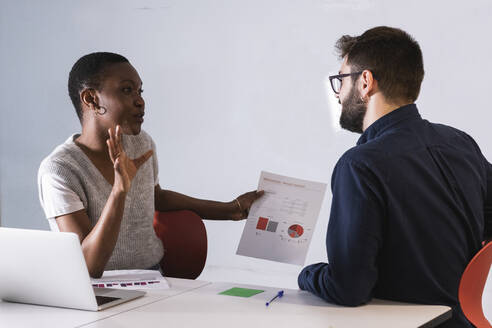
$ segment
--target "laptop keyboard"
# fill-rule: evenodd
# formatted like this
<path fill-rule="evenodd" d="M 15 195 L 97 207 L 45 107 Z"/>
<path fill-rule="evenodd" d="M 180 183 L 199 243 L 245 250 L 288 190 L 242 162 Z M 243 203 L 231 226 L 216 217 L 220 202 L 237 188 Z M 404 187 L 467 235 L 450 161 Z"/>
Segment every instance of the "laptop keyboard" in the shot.
<path fill-rule="evenodd" d="M 120 299 L 120 298 L 104 296 L 97 296 L 96 294 L 96 299 L 98 306 L 100 306 L 107 303 Z"/>

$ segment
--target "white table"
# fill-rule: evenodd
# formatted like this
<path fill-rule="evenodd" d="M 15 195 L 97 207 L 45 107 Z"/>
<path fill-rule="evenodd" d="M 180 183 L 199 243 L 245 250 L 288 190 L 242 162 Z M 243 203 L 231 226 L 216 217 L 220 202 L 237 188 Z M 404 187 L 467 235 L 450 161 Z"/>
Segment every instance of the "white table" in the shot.
<path fill-rule="evenodd" d="M 285 289 L 284 297 L 276 300 L 267 308 L 264 304 L 278 292 L 276 288 L 227 283 L 212 283 L 190 280 L 170 279 L 171 290 L 151 291 L 143 298 L 99 312 L 91 312 L 0 302 L 0 327 L 82 327 L 95 328 L 152 327 L 242 327 L 254 328 L 263 327 L 338 327 L 430 327 L 451 317 L 450 307 L 418 305 L 375 300 L 365 306 L 349 308 L 330 304 L 304 291 Z M 244 287 L 264 290 L 264 292 L 248 298 L 220 295 L 218 293 L 233 287 Z"/>
<path fill-rule="evenodd" d="M 162 290 L 154 290 L 150 293 L 148 292 L 145 296 L 129 302 L 97 312 L 43 306 L 13 303 L 0 301 L 0 328 L 36 327 L 57 328 L 78 327 L 92 322 L 124 313 L 166 298 L 175 296 L 180 294 L 203 286 L 209 284 L 209 282 L 180 279 L 168 279 L 172 289 Z"/>

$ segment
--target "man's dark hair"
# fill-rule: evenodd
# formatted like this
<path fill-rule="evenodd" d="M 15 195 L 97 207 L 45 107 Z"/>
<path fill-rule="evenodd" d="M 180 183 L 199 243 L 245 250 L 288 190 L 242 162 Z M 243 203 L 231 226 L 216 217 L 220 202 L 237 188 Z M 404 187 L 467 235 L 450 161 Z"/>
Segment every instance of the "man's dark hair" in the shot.
<path fill-rule="evenodd" d="M 91 88 L 98 89 L 102 80 L 104 71 L 110 65 L 117 63 L 130 62 L 126 58 L 118 54 L 107 52 L 95 52 L 81 57 L 73 66 L 69 74 L 68 85 L 68 92 L 80 121 L 82 121 L 82 109 L 80 97 L 80 92 L 85 88 Z"/>
<path fill-rule="evenodd" d="M 352 68 L 352 72 L 366 70 L 370 70 L 377 81 L 379 88 L 386 99 L 391 102 L 405 101 L 414 102 L 418 97 L 422 80 L 424 76 L 424 71 L 422 53 L 419 44 L 407 33 L 400 29 L 383 26 L 379 26 L 368 30 L 359 36 L 354 36 L 344 35 L 337 42 L 335 47 L 338 51 L 341 58 L 347 57 L 347 62 Z"/>

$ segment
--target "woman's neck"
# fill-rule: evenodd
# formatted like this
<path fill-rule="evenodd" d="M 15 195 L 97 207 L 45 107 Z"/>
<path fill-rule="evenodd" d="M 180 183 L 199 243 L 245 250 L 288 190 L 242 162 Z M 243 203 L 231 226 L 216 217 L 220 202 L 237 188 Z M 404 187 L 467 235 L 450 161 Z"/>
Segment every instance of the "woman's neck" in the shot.
<path fill-rule="evenodd" d="M 90 151 L 94 153 L 101 153 L 108 154 L 108 149 L 106 141 L 109 137 L 107 131 L 103 131 L 90 126 L 82 125 L 82 132 L 80 136 L 76 139 L 76 143 Z"/>

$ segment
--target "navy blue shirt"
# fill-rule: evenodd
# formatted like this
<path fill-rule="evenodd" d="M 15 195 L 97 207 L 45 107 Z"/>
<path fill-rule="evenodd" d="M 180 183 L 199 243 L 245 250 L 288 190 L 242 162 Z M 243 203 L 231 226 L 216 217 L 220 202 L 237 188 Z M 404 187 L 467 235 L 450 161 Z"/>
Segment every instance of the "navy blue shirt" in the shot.
<path fill-rule="evenodd" d="M 492 169 L 473 139 L 465 133 L 448 126 L 430 123 L 420 117 L 416 105 L 412 104 L 393 111 L 373 123 L 361 136 L 356 146 L 347 151 L 337 163 L 332 176 L 332 204 L 326 242 L 329 263 L 320 263 L 308 266 L 299 275 L 298 282 L 301 289 L 309 291 L 332 303 L 355 306 L 368 302 L 372 297 L 407 302 L 431 304 L 445 304 L 453 307 L 453 323 L 468 325 L 460 309 L 457 296 L 460 278 L 467 264 L 481 247 L 483 239 L 492 235 Z"/>

